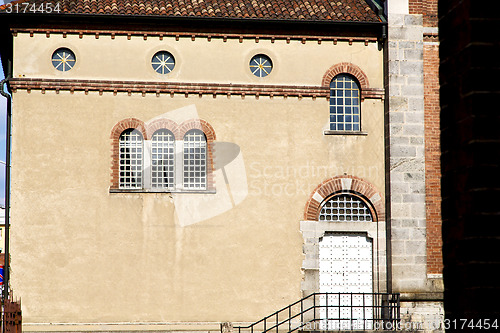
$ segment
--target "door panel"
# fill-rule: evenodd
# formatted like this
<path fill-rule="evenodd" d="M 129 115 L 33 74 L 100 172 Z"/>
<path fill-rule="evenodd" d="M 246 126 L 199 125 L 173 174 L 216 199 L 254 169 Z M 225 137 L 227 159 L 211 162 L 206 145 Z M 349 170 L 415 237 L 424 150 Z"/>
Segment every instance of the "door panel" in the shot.
<path fill-rule="evenodd" d="M 373 290 L 372 241 L 367 236 L 356 234 L 333 234 L 324 236 L 319 245 L 319 277 L 320 293 L 364 293 L 371 294 Z M 370 306 L 374 298 L 370 295 L 343 294 L 337 295 L 322 296 L 320 302 L 320 315 L 322 319 L 320 323 L 320 329 L 331 329 L 335 330 L 344 329 L 372 329 L 373 310 Z"/>

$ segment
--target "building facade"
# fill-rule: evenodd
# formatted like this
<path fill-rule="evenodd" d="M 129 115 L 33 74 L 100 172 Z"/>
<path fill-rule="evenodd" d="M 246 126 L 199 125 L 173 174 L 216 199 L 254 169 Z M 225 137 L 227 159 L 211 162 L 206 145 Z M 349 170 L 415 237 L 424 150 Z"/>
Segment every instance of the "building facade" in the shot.
<path fill-rule="evenodd" d="M 216 331 L 222 322 L 251 323 L 316 292 L 361 293 L 361 302 L 373 302 L 379 293 L 400 293 L 402 321 L 436 326 L 442 319 L 442 284 L 440 256 L 438 165 L 434 69 L 437 30 L 414 2 L 385 5 L 361 0 L 327 1 L 244 2 L 200 1 L 61 1 L 51 4 L 41 1 L 17 1 L 2 7 L 2 62 L 14 64 L 9 89 L 12 97 L 11 288 L 23 300 L 24 331 L 159 330 Z"/>

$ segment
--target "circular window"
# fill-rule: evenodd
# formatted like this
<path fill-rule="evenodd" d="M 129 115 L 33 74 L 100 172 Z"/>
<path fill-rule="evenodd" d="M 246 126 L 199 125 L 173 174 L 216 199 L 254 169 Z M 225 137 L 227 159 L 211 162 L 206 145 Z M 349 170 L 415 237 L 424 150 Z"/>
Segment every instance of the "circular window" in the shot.
<path fill-rule="evenodd" d="M 76 62 L 76 58 L 74 53 L 70 50 L 66 48 L 59 48 L 53 53 L 52 58 L 52 63 L 53 65 L 57 70 L 65 72 L 71 70 L 74 66 Z"/>
<path fill-rule="evenodd" d="M 265 77 L 271 73 L 273 67 L 271 59 L 268 56 L 261 54 L 257 55 L 256 55 L 251 59 L 250 64 L 250 69 L 252 73 L 253 74 L 258 77 Z"/>
<path fill-rule="evenodd" d="M 151 61 L 152 66 L 155 71 L 160 74 L 167 74 L 171 72 L 174 68 L 175 66 L 175 60 L 171 53 L 170 53 L 166 51 L 161 51 L 156 53 L 153 57 Z"/>

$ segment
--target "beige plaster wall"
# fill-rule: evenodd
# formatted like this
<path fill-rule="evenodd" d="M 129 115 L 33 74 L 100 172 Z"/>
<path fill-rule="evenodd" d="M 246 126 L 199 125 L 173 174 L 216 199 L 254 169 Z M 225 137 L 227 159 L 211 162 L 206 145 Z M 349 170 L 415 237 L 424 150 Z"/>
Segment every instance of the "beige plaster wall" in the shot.
<path fill-rule="evenodd" d="M 99 93 L 34 91 L 19 90 L 14 95 L 12 175 L 12 288 L 23 301 L 23 320 L 27 323 L 163 322 L 168 321 L 254 321 L 301 297 L 303 238 L 298 228 L 309 195 L 318 184 L 330 177 L 345 174 L 361 177 L 384 192 L 383 126 L 383 101 L 366 99 L 362 104 L 362 127 L 367 136 L 327 136 L 322 133 L 328 123 L 328 101 L 324 99 L 269 97 L 232 97 L 151 95 Z M 19 34 L 15 41 L 15 77 L 122 80 L 160 80 L 148 65 L 151 54 L 167 45 L 178 54 L 179 70 L 171 79 L 181 81 L 257 83 L 247 71 L 248 57 L 263 50 L 273 58 L 277 72 L 265 83 L 280 84 L 319 85 L 324 72 L 337 62 L 351 61 L 366 71 L 372 87 L 381 87 L 382 55 L 374 45 L 349 45 L 254 42 L 190 40 L 168 41 L 110 38 L 42 36 Z M 233 142 L 242 150 L 237 164 L 227 170 L 230 181 L 228 188 L 220 169 L 216 173 L 217 193 L 204 195 L 157 193 L 110 193 L 111 130 L 118 121 L 131 117 L 147 121 L 157 117 L 170 117 L 169 112 L 186 106 L 214 127 L 218 142 Z M 55 71 L 50 64 L 50 54 L 59 46 L 71 47 L 76 52 L 79 65 L 66 74 Z M 206 203 L 217 212 L 193 223 L 187 223 L 179 207 L 203 207 Z M 223 194 L 239 192 L 237 202 Z M 123 55 L 113 59 L 114 49 Z"/>
<path fill-rule="evenodd" d="M 161 42 L 158 37 L 151 37 L 146 40 L 141 37 L 116 36 L 114 40 L 108 35 L 101 35 L 98 40 L 92 35 L 85 35 L 80 39 L 78 35 L 68 34 L 65 39 L 61 34 L 51 34 L 49 39 L 43 34 L 34 34 L 32 38 L 28 33 L 20 33 L 15 37 L 14 48 L 15 58 L 14 77 L 26 77 L 97 80 L 127 80 L 179 82 L 270 84 L 320 85 L 323 76 L 330 66 L 343 62 L 351 62 L 359 66 L 368 76 L 372 88 L 383 88 L 382 52 L 378 50 L 378 43 L 371 42 L 365 46 L 364 42 L 349 43 L 340 41 L 336 45 L 331 41 L 324 41 L 320 44 L 316 41 L 308 41 L 304 44 L 299 40 L 291 40 L 289 44 L 284 40 L 278 40 L 260 39 L 257 44 L 254 39 L 243 39 L 241 44 L 238 39 L 228 39 L 225 43 L 222 38 L 212 38 L 210 42 L 205 38 L 196 38 L 194 42 L 189 38 L 164 37 Z M 69 48 L 75 53 L 77 61 L 73 70 L 64 73 L 54 69 L 51 63 L 52 52 L 61 47 Z M 271 75 L 265 78 L 257 78 L 249 72 L 248 65 L 253 55 L 264 53 L 272 59 L 274 67 Z M 167 75 L 162 75 L 155 72 L 150 64 L 154 54 L 162 50 L 170 51 L 177 61 L 174 71 Z"/>

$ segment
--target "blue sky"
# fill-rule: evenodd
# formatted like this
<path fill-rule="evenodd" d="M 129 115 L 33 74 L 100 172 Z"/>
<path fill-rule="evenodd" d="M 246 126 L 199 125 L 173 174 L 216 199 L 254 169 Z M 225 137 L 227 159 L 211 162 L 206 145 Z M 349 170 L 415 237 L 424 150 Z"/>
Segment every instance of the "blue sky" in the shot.
<path fill-rule="evenodd" d="M 0 95 L 0 160 L 5 162 L 5 144 L 6 142 L 5 138 L 6 128 L 6 99 Z M 0 163 L 0 204 L 4 205 L 5 189 L 5 165 Z M 4 75 L 3 70 L 1 65 L 0 67 L 0 80 L 4 79 Z"/>

